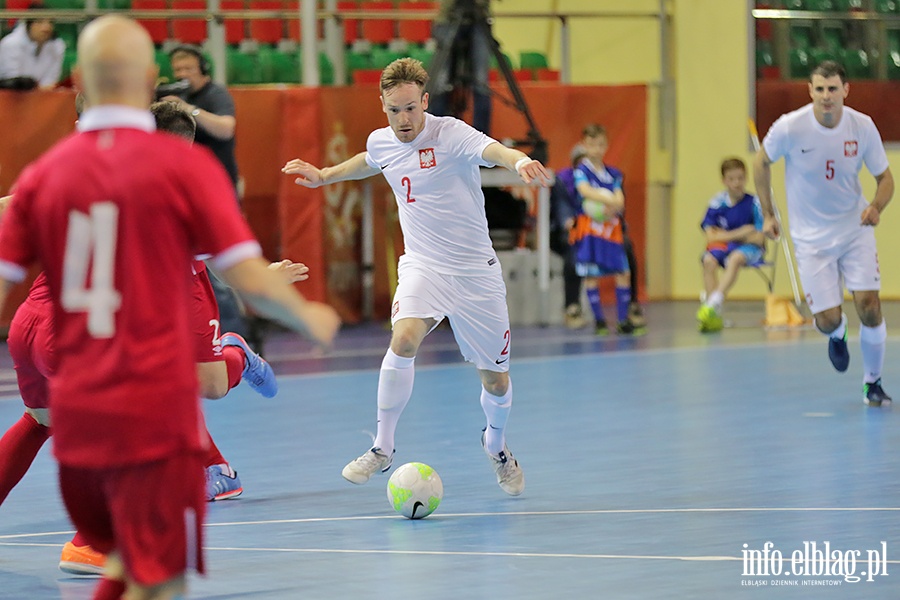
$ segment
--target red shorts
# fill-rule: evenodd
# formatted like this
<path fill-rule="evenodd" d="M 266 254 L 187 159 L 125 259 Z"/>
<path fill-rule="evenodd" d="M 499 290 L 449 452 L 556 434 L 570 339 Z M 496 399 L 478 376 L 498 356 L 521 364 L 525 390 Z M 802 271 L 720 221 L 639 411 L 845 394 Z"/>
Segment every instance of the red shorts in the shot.
<path fill-rule="evenodd" d="M 193 281 L 190 311 L 192 332 L 194 333 L 196 362 L 213 362 L 223 360 L 220 338 L 221 334 L 218 305 L 209 278 L 208 273 L 205 269 L 193 276 Z"/>
<path fill-rule="evenodd" d="M 37 409 L 45 409 L 49 407 L 48 378 L 56 371 L 57 361 L 53 340 L 51 307 L 50 303 L 40 303 L 34 304 L 27 300 L 17 310 L 11 323 L 8 336 L 8 345 L 10 354 L 13 360 L 20 392 L 26 407 Z"/>
<path fill-rule="evenodd" d="M 60 464 L 59 475 L 63 500 L 74 525 L 92 547 L 102 553 L 118 551 L 129 579 L 143 586 L 159 585 L 181 575 L 191 567 L 203 574 L 202 533 L 205 510 L 205 478 L 202 456 L 193 452 L 151 462 L 116 468 L 92 468 L 72 467 Z"/>

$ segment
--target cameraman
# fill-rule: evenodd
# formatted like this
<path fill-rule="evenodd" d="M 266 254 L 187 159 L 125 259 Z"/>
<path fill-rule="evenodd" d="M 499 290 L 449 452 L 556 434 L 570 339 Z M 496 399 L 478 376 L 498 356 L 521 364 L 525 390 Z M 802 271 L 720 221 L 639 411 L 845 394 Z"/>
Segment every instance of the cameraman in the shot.
<path fill-rule="evenodd" d="M 471 77 L 470 85 L 473 97 L 473 127 L 489 136 L 492 108 L 491 92 L 488 86 L 492 39 L 491 26 L 490 0 L 441 0 L 438 14 L 434 21 L 433 32 L 439 48 L 450 47 L 449 57 L 439 72 L 431 74 L 434 78 L 434 91 L 430 100 L 430 112 L 437 116 L 458 115 L 456 108 L 451 106 L 451 97 L 461 78 Z M 454 37 L 452 33 L 453 24 L 459 20 L 459 26 Z M 461 73 L 456 69 L 466 64 L 469 68 L 461 68 Z"/>
<path fill-rule="evenodd" d="M 236 190 L 239 176 L 235 156 L 235 131 L 236 125 L 234 101 L 227 89 L 223 86 L 212 82 L 209 65 L 200 48 L 188 45 L 176 47 L 169 55 L 171 65 L 175 79 L 188 82 L 189 88 L 181 94 L 163 97 L 159 100 L 169 100 L 181 103 L 186 111 L 192 114 L 197 124 L 196 143 L 208 147 L 217 157 L 228 173 Z"/>

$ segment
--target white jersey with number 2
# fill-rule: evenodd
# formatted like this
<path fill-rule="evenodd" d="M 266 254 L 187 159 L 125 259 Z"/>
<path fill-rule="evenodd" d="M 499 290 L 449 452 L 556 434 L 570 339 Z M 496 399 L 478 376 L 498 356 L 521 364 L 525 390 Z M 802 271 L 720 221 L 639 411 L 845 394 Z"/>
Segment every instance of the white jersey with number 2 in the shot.
<path fill-rule="evenodd" d="M 799 109 L 781 116 L 770 128 L 763 142 L 764 150 L 772 162 L 785 156 L 785 174 L 790 231 L 795 245 L 815 246 L 819 250 L 842 246 L 860 232 L 860 215 L 868 204 L 861 190 L 859 175 L 863 162 L 872 175 L 879 176 L 889 165 L 879 132 L 869 116 L 845 106 L 839 124 L 833 128 L 824 127 L 815 119 L 812 103 Z"/>
<path fill-rule="evenodd" d="M 499 265 L 489 237 L 479 170 L 479 166 L 495 166 L 481 158 L 484 148 L 496 141 L 454 117 L 438 117 L 425 113 L 425 127 L 412 142 L 400 142 L 389 126 L 370 133 L 367 143 L 366 161 L 372 167 L 380 170 L 390 185 L 396 198 L 406 254 L 439 273 L 450 275 L 475 275 L 497 272 Z"/>

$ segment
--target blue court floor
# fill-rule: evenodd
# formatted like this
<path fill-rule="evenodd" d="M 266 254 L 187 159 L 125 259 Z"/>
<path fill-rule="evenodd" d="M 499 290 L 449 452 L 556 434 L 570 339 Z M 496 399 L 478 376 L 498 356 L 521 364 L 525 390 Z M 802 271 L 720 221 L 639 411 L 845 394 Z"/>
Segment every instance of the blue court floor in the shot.
<path fill-rule="evenodd" d="M 507 440 L 526 473 L 526 493 L 513 499 L 500 490 L 479 442 L 483 422 L 476 371 L 460 359 L 449 329 L 439 329 L 428 338 L 417 361 L 415 390 L 398 428 L 396 465 L 417 460 L 432 465 L 442 477 L 446 496 L 435 514 L 419 522 L 396 516 L 386 499 L 387 475 L 375 476 L 366 486 L 353 486 L 339 476 L 343 465 L 367 449 L 374 426 L 377 373 L 390 333 L 380 324 L 346 328 L 332 353 L 316 357 L 307 345 L 284 334 L 272 335 L 265 351 L 280 377 L 280 394 L 266 401 L 242 385 L 221 401 L 206 403 L 209 426 L 221 449 L 239 473 L 246 492 L 239 498 L 209 505 L 206 533 L 208 575 L 190 578 L 190 597 L 209 599 L 561 599 L 900 598 L 900 413 L 891 407 L 868 408 L 863 404 L 857 326 L 852 327 L 850 372 L 838 375 L 828 363 L 825 339 L 812 330 L 767 331 L 759 326 L 763 304 L 731 305 L 734 327 L 708 337 L 695 332 L 692 302 L 649 305 L 650 332 L 640 339 L 596 338 L 588 331 L 571 332 L 560 327 L 513 329 L 514 404 Z M 60 549 L 72 532 L 58 497 L 49 445 L 0 509 L 0 599 L 89 599 L 94 580 L 67 576 L 56 569 Z M 0 367 L 0 429 L 12 423 L 23 412 L 5 352 Z M 900 336 L 890 335 L 884 377 L 886 391 L 900 395 Z M 900 325 L 900 304 L 886 308 L 888 327 Z"/>

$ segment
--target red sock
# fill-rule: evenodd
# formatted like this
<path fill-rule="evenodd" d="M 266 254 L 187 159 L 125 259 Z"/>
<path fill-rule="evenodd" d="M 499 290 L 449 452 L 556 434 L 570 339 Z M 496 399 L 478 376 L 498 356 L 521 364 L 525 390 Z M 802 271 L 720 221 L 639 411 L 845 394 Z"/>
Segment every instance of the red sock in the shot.
<path fill-rule="evenodd" d="M 222 464 L 227 464 L 227 461 L 226 461 L 207 430 L 207 435 L 209 447 L 206 454 L 204 466 L 207 467 Z"/>
<path fill-rule="evenodd" d="M 79 547 L 89 546 L 89 544 L 84 538 L 80 532 L 76 531 L 76 532 L 71 541 L 74 546 Z"/>
<path fill-rule="evenodd" d="M 115 580 L 104 577 L 95 589 L 92 600 L 120 600 L 123 596 L 126 590 L 126 585 L 124 581 L 120 580 Z"/>
<path fill-rule="evenodd" d="M 22 478 L 34 460 L 38 452 L 50 435 L 50 429 L 41 425 L 29 414 L 25 413 L 0 439 L 0 505 L 4 501 L 11 490 Z"/>
<path fill-rule="evenodd" d="M 239 384 L 241 380 L 245 363 L 245 356 L 244 352 L 240 347 L 234 346 L 225 346 L 222 350 L 225 359 L 228 379 L 229 389 L 233 388 Z"/>

